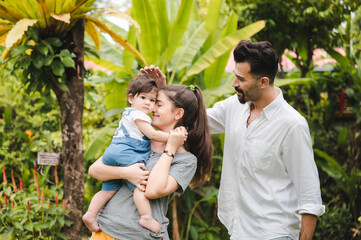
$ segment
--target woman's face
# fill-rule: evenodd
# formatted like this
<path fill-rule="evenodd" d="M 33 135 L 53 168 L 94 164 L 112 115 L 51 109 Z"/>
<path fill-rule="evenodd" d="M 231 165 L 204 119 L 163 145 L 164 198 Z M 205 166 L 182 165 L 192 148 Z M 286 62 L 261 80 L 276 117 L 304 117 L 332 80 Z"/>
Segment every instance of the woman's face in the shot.
<path fill-rule="evenodd" d="M 176 117 L 176 108 L 174 108 L 173 103 L 167 96 L 163 91 L 159 91 L 154 109 L 153 114 L 152 121 L 152 125 L 163 131 L 168 131 L 173 130 L 177 122 Z"/>

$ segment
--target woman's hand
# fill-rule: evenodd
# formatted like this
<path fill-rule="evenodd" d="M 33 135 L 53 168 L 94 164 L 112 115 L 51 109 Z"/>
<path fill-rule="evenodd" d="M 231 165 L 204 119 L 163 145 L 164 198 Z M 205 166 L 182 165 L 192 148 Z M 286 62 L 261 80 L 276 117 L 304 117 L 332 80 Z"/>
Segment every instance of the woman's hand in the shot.
<path fill-rule="evenodd" d="M 178 127 L 171 131 L 167 142 L 166 149 L 167 150 L 173 153 L 175 153 L 179 147 L 181 147 L 187 139 L 187 134 L 188 136 L 187 130 L 182 126 L 180 127 Z"/>
<path fill-rule="evenodd" d="M 158 67 L 156 67 L 153 65 L 149 66 L 145 66 L 145 67 L 140 69 L 140 72 L 144 75 L 149 77 L 155 80 L 157 87 L 160 88 L 166 85 L 166 78 L 165 76 Z"/>
<path fill-rule="evenodd" d="M 145 165 L 141 163 L 137 163 L 126 167 L 124 167 L 128 169 L 125 169 L 125 170 L 127 174 L 126 179 L 131 183 L 136 186 L 139 190 L 144 192 L 147 184 L 147 180 L 149 175 L 149 171 L 146 171 Z"/>

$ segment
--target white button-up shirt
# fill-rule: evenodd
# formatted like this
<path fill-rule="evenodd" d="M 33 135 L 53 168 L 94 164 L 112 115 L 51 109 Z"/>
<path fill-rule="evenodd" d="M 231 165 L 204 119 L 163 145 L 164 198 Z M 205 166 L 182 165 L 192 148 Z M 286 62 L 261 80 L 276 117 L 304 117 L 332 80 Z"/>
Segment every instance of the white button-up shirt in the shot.
<path fill-rule="evenodd" d="M 211 133 L 225 133 L 224 151 L 221 181 L 218 198 L 218 217 L 228 230 L 232 239 L 270 239 L 283 236 L 288 236 L 294 239 L 298 239 L 299 235 L 301 218 L 300 214 L 307 213 L 319 216 L 325 212 L 325 208 L 322 204 L 318 174 L 314 159 L 311 140 L 308 125 L 305 119 L 283 99 L 281 90 L 277 89 L 280 93 L 274 101 L 263 109 L 262 115 L 254 120 L 247 128 L 247 120 L 250 114 L 250 104 L 240 104 L 236 95 L 215 104 L 213 108 L 207 110 L 208 117 Z"/>

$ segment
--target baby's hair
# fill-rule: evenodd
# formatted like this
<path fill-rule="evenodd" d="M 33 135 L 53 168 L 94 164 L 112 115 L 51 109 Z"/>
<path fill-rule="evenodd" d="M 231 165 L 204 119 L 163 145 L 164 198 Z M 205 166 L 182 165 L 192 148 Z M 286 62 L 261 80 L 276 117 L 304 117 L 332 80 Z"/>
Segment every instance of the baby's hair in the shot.
<path fill-rule="evenodd" d="M 148 93 L 154 91 L 158 92 L 158 88 L 157 87 L 154 79 L 148 77 L 148 76 L 143 75 L 132 79 L 129 84 L 128 87 L 128 92 L 127 96 L 129 96 L 129 94 L 133 94 L 131 95 L 135 96 L 141 93 Z M 130 106 L 129 102 L 128 103 Z"/>

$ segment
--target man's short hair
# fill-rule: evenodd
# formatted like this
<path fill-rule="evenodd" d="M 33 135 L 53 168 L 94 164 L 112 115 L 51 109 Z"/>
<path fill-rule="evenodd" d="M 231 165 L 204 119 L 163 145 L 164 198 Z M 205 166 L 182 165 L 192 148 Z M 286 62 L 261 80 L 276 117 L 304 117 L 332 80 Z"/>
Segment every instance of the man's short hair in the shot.
<path fill-rule="evenodd" d="M 269 77 L 269 84 L 273 85 L 276 74 L 277 74 L 278 68 L 279 59 L 276 52 L 271 43 L 267 41 L 257 42 L 252 42 L 247 40 L 243 40 L 238 43 L 233 52 L 235 62 L 238 63 L 246 62 L 250 64 L 250 74 L 251 74 L 259 78 L 262 77 Z"/>

